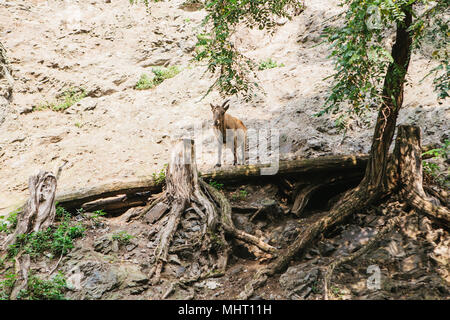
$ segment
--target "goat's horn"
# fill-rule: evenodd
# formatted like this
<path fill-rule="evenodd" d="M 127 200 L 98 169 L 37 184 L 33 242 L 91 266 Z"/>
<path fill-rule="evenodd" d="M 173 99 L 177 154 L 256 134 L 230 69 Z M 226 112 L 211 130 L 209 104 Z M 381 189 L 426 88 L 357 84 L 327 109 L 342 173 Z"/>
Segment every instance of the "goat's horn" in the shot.
<path fill-rule="evenodd" d="M 224 106 L 231 100 L 229 99 L 228 99 L 225 101 L 224 102 L 222 105 L 222 107 L 226 107 Z"/>

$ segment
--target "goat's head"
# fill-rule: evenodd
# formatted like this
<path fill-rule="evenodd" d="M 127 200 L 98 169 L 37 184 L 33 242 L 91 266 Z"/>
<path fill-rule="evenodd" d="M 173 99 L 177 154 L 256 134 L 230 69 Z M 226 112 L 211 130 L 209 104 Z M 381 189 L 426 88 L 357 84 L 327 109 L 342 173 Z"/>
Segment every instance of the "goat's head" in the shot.
<path fill-rule="evenodd" d="M 229 99 L 227 99 L 221 106 L 219 105 L 214 105 L 211 103 L 210 102 L 212 113 L 213 111 L 213 126 L 216 127 L 220 127 L 221 124 L 223 124 L 225 114 L 229 107 Z"/>

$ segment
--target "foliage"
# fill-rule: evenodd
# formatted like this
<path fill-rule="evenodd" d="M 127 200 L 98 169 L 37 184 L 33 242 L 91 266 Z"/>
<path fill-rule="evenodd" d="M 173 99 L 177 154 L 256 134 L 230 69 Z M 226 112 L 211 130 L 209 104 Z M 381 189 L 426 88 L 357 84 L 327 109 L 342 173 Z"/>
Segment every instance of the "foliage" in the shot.
<path fill-rule="evenodd" d="M 87 96 L 87 91 L 83 88 L 72 87 L 66 90 L 57 97 L 56 101 L 52 102 L 47 102 L 38 106 L 33 109 L 36 110 L 42 110 L 49 109 L 55 111 L 63 111 L 70 107 L 81 100 Z"/>
<path fill-rule="evenodd" d="M 432 176 L 436 182 L 443 186 L 450 183 L 450 176 L 448 171 L 442 170 L 440 166 L 432 160 L 444 159 L 442 160 L 447 161 L 450 153 L 450 140 L 445 140 L 444 144 L 440 148 L 436 148 L 423 153 L 422 157 L 430 154 L 432 161 L 422 160 L 424 172 Z"/>
<path fill-rule="evenodd" d="M 4 277 L 4 279 L 0 281 L 0 300 L 9 300 L 9 293 L 12 289 L 14 285 L 17 276 L 16 274 L 11 272 L 7 272 Z"/>
<path fill-rule="evenodd" d="M 56 208 L 56 214 L 55 214 L 57 218 L 61 220 L 69 219 L 71 218 L 71 214 L 63 207 L 58 205 L 60 204 L 58 202 L 55 204 Z"/>
<path fill-rule="evenodd" d="M 269 58 L 266 60 L 260 61 L 258 69 L 261 70 L 271 69 L 273 68 L 280 67 L 284 67 L 284 63 L 278 64 L 270 58 Z"/>
<path fill-rule="evenodd" d="M 92 220 L 96 226 L 100 225 L 100 217 L 102 217 L 106 215 L 108 213 L 104 212 L 101 208 L 101 210 L 97 210 L 91 213 L 91 214 L 88 218 Z M 81 211 L 80 213 L 82 213 Z"/>
<path fill-rule="evenodd" d="M 152 82 L 156 85 L 158 85 L 164 81 L 164 80 L 172 78 L 182 71 L 181 70 L 180 67 L 176 66 L 171 66 L 167 67 L 158 67 L 152 68 L 152 72 L 153 72 L 155 76 Z"/>
<path fill-rule="evenodd" d="M 166 176 L 165 172 L 167 168 L 168 164 L 164 164 L 163 170 L 162 168 L 158 173 L 152 173 L 152 177 L 155 183 L 157 184 L 161 184 L 165 182 Z"/>
<path fill-rule="evenodd" d="M 437 2 L 427 1 L 422 1 L 425 5 L 425 11 L 416 20 L 413 27 L 415 34 L 415 40 L 414 47 L 419 49 L 429 41 L 433 50 L 430 58 L 437 61 L 438 65 L 431 70 L 424 78 L 433 75 L 434 90 L 438 93 L 438 99 L 444 99 L 449 97 L 450 83 L 450 68 L 448 46 L 450 39 L 449 19 L 450 19 L 450 0 L 442 0 Z"/>
<path fill-rule="evenodd" d="M 242 200 L 246 199 L 248 195 L 248 191 L 244 189 L 239 189 L 239 190 L 235 192 L 232 196 L 232 199 L 235 200 Z"/>
<path fill-rule="evenodd" d="M 84 234 L 85 229 L 79 224 L 73 224 L 70 220 L 70 214 L 64 209 L 58 206 L 56 212 L 57 217 L 59 217 L 63 220 L 55 227 L 50 227 L 45 230 L 18 235 L 15 243 L 9 246 L 8 251 L 8 255 L 12 257 L 16 256 L 21 249 L 32 257 L 35 257 L 45 252 L 49 252 L 53 255 L 65 255 L 74 247 L 73 240 L 82 237 Z"/>
<path fill-rule="evenodd" d="M 343 293 L 340 288 L 336 287 L 337 286 L 332 286 L 331 288 L 331 292 L 334 296 L 338 298 L 342 298 L 343 294 Z"/>
<path fill-rule="evenodd" d="M 154 78 L 150 78 L 146 73 L 142 74 L 139 80 L 136 84 L 135 89 L 139 90 L 143 90 L 150 89 L 162 83 L 164 80 L 172 78 L 177 75 L 181 71 L 180 67 L 176 66 L 171 66 L 167 67 L 156 67 L 152 68 L 152 73 L 154 74 Z"/>
<path fill-rule="evenodd" d="M 251 1 L 247 0 L 241 1 L 230 1 L 206 0 L 205 5 L 207 15 L 201 24 L 208 30 L 204 33 L 209 37 L 198 38 L 202 50 L 197 50 L 196 60 L 208 59 L 207 69 L 211 74 L 218 75 L 215 81 L 209 89 L 206 94 L 217 88 L 222 95 L 228 95 L 241 94 L 246 101 L 251 100 L 253 91 L 259 87 L 254 80 L 256 64 L 251 60 L 240 53 L 233 43 L 231 38 L 239 25 L 243 24 L 250 28 L 271 29 L 275 26 L 275 17 L 278 16 L 291 18 L 289 9 L 297 9 L 302 7 L 301 1 L 295 0 L 271 0 Z"/>
<path fill-rule="evenodd" d="M 259 85 L 254 81 L 256 64 L 250 59 L 241 54 L 234 45 L 231 38 L 235 33 L 239 25 L 244 25 L 250 28 L 267 29 L 273 29 L 276 24 L 275 21 L 276 17 L 286 17 L 290 19 L 292 14 L 298 12 L 303 6 L 303 2 L 299 0 L 262 0 L 258 1 L 248 0 L 233 1 L 217 0 L 204 0 L 204 9 L 208 12 L 201 25 L 207 30 L 199 35 L 195 59 L 199 61 L 208 59 L 207 71 L 218 77 L 206 92 L 205 96 L 214 89 L 218 89 L 221 94 L 226 96 L 240 93 L 246 101 L 251 100 L 254 91 Z M 136 4 L 139 0 L 130 0 L 130 4 Z M 149 0 L 142 0 L 145 4 L 149 6 Z M 190 2 L 201 3 L 196 0 Z"/>
<path fill-rule="evenodd" d="M 64 276 L 60 272 L 51 279 L 49 280 L 44 280 L 32 274 L 29 276 L 26 289 L 22 289 L 19 293 L 17 297 L 20 300 L 65 300 L 64 292 L 67 287 L 66 280 Z"/>
<path fill-rule="evenodd" d="M 210 185 L 216 189 L 218 190 L 222 190 L 224 185 L 224 184 L 216 182 L 217 181 L 211 180 L 209 181 L 209 185 Z"/>
<path fill-rule="evenodd" d="M 422 46 L 421 40 L 425 33 L 433 29 L 435 33 L 439 33 L 440 42 L 448 41 L 448 24 L 444 23 L 445 27 L 437 28 L 431 25 L 442 25 L 442 20 L 445 16 L 444 12 L 448 10 L 448 0 L 442 1 L 447 3 L 447 7 L 435 2 L 426 0 L 341 0 L 341 6 L 345 7 L 345 24 L 339 27 L 329 27 L 325 29 L 324 36 L 331 46 L 330 58 L 334 58 L 335 72 L 331 77 L 333 81 L 333 86 L 322 111 L 315 115 L 319 116 L 327 112 L 339 113 L 344 108 L 345 112 L 341 115 L 339 125 L 345 126 L 345 117 L 355 114 L 360 117 L 366 111 L 381 105 L 383 101 L 382 91 L 387 68 L 393 63 L 393 58 L 384 45 L 394 26 L 403 23 L 406 10 L 412 10 L 412 4 L 430 6 L 432 7 L 420 14 L 417 9 L 413 14 L 416 18 L 410 30 L 413 36 L 414 45 L 416 49 Z M 436 89 L 440 91 L 439 97 L 444 98 L 448 95 L 448 51 L 441 55 L 441 64 L 431 71 L 437 74 L 441 70 L 445 71 L 435 78 Z M 395 65 L 394 76 L 406 72 L 403 67 Z M 343 102 L 348 102 L 348 107 L 343 107 Z"/>
<path fill-rule="evenodd" d="M 144 90 L 153 88 L 154 86 L 152 79 L 146 74 L 144 74 L 146 73 L 142 74 L 140 78 L 136 84 L 135 89 L 140 90 Z"/>
<path fill-rule="evenodd" d="M 129 234 L 125 231 L 120 231 L 120 232 L 113 234 L 112 238 L 113 240 L 117 240 L 120 244 L 125 245 L 129 243 L 132 238 L 134 238 L 135 237 Z"/>
<path fill-rule="evenodd" d="M 11 233 L 15 228 L 17 224 L 17 215 L 21 212 L 21 208 L 19 208 L 9 214 L 8 217 L 0 216 L 0 228 L 0 232 Z M 7 220 L 5 221 L 1 221 L 2 220 Z"/>
<path fill-rule="evenodd" d="M 129 0 L 130 4 L 135 4 L 139 2 L 139 0 Z M 147 7 L 149 4 L 149 0 L 141 0 L 141 2 L 143 2 Z M 158 2 L 158 0 L 153 0 L 153 2 Z"/>

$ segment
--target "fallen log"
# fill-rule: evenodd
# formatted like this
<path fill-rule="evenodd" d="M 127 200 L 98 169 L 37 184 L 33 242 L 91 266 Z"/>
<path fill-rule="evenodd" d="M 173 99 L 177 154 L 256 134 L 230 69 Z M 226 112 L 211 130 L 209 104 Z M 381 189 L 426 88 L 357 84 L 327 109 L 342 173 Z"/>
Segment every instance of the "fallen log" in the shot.
<path fill-rule="evenodd" d="M 356 155 L 326 156 L 308 159 L 284 160 L 279 162 L 277 174 L 270 176 L 261 176 L 261 169 L 269 168 L 271 164 L 247 165 L 243 165 L 226 168 L 222 168 L 219 170 L 209 170 L 199 175 L 206 181 L 213 180 L 230 183 L 242 181 L 247 181 L 250 179 L 258 180 L 262 178 L 268 179 L 278 176 L 294 176 L 299 177 L 303 176 L 309 178 L 320 172 L 324 174 L 350 172 L 354 173 L 359 172 L 363 175 L 368 156 L 364 154 Z M 82 207 L 83 204 L 97 200 L 126 194 L 130 195 L 142 192 L 146 192 L 157 193 L 161 192 L 164 183 L 155 181 L 152 176 L 148 176 L 128 181 L 117 181 L 107 182 L 100 185 L 68 192 L 62 192 L 56 195 L 56 199 L 59 204 L 67 209 L 76 209 Z"/>
<path fill-rule="evenodd" d="M 111 197 L 104 199 L 100 199 L 85 203 L 80 207 L 85 211 L 91 212 L 102 209 L 110 214 L 120 213 L 132 207 L 143 206 L 147 203 L 147 199 L 151 195 L 147 192 L 141 193 L 126 195 L 120 195 L 115 197 Z"/>
<path fill-rule="evenodd" d="M 113 197 L 118 195 L 135 194 L 142 192 L 148 192 L 157 193 L 161 191 L 163 184 L 161 183 L 156 183 L 152 177 L 146 177 L 128 181 L 117 181 L 107 182 L 96 186 L 85 188 L 81 188 L 75 191 L 68 191 L 57 193 L 56 200 L 60 205 L 68 209 L 74 209 L 81 208 L 83 204 L 95 201 L 95 200 Z"/>

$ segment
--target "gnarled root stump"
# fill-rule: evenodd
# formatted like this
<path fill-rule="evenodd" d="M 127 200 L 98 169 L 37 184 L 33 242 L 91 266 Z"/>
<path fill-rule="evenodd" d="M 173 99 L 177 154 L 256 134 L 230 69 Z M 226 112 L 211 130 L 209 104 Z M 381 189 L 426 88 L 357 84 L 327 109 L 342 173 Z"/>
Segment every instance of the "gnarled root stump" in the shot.
<path fill-rule="evenodd" d="M 3 250 L 7 250 L 8 246 L 14 243 L 18 235 L 45 230 L 53 224 L 56 215 L 55 198 L 57 181 L 66 162 L 58 168 L 56 174 L 49 172 L 41 171 L 29 178 L 29 185 L 30 197 L 25 205 L 18 214 L 17 219 L 17 225 L 15 231 L 6 238 L 3 244 Z M 19 253 L 15 258 L 15 268 L 17 271 L 18 277 L 14 284 L 10 294 L 10 299 L 16 299 L 21 290 L 27 288 L 29 267 L 31 262 L 28 254 Z"/>
<path fill-rule="evenodd" d="M 450 210 L 446 207 L 447 203 L 442 203 L 437 199 L 426 194 L 423 187 L 423 170 L 421 156 L 421 131 L 419 127 L 413 126 L 399 126 L 398 129 L 396 144 L 393 156 L 393 171 L 392 175 L 396 178 L 398 191 L 408 204 L 417 210 L 426 214 L 449 227 L 450 225 Z"/>
<path fill-rule="evenodd" d="M 187 283 L 210 276 L 221 274 L 225 271 L 230 250 L 229 246 L 225 238 L 225 232 L 257 246 L 264 250 L 273 252 L 275 249 L 254 236 L 248 234 L 235 228 L 231 219 L 231 208 L 227 200 L 221 193 L 202 181 L 198 174 L 194 149 L 194 141 L 189 139 L 182 139 L 174 146 L 166 172 L 166 188 L 162 196 L 152 203 L 143 218 L 153 225 L 149 236 L 154 248 L 155 264 L 150 274 L 154 283 L 159 282 L 164 265 L 169 261 L 178 260 L 178 254 L 182 259 L 190 261 L 184 276 L 180 282 Z"/>
<path fill-rule="evenodd" d="M 54 222 L 56 212 L 55 205 L 55 195 L 57 183 L 57 178 L 53 173 L 41 171 L 29 178 L 29 185 L 30 197 L 23 209 L 18 215 L 18 219 L 17 226 L 14 232 L 8 236 L 3 244 L 3 250 L 6 250 L 10 244 L 14 243 L 18 235 L 46 229 Z"/>

